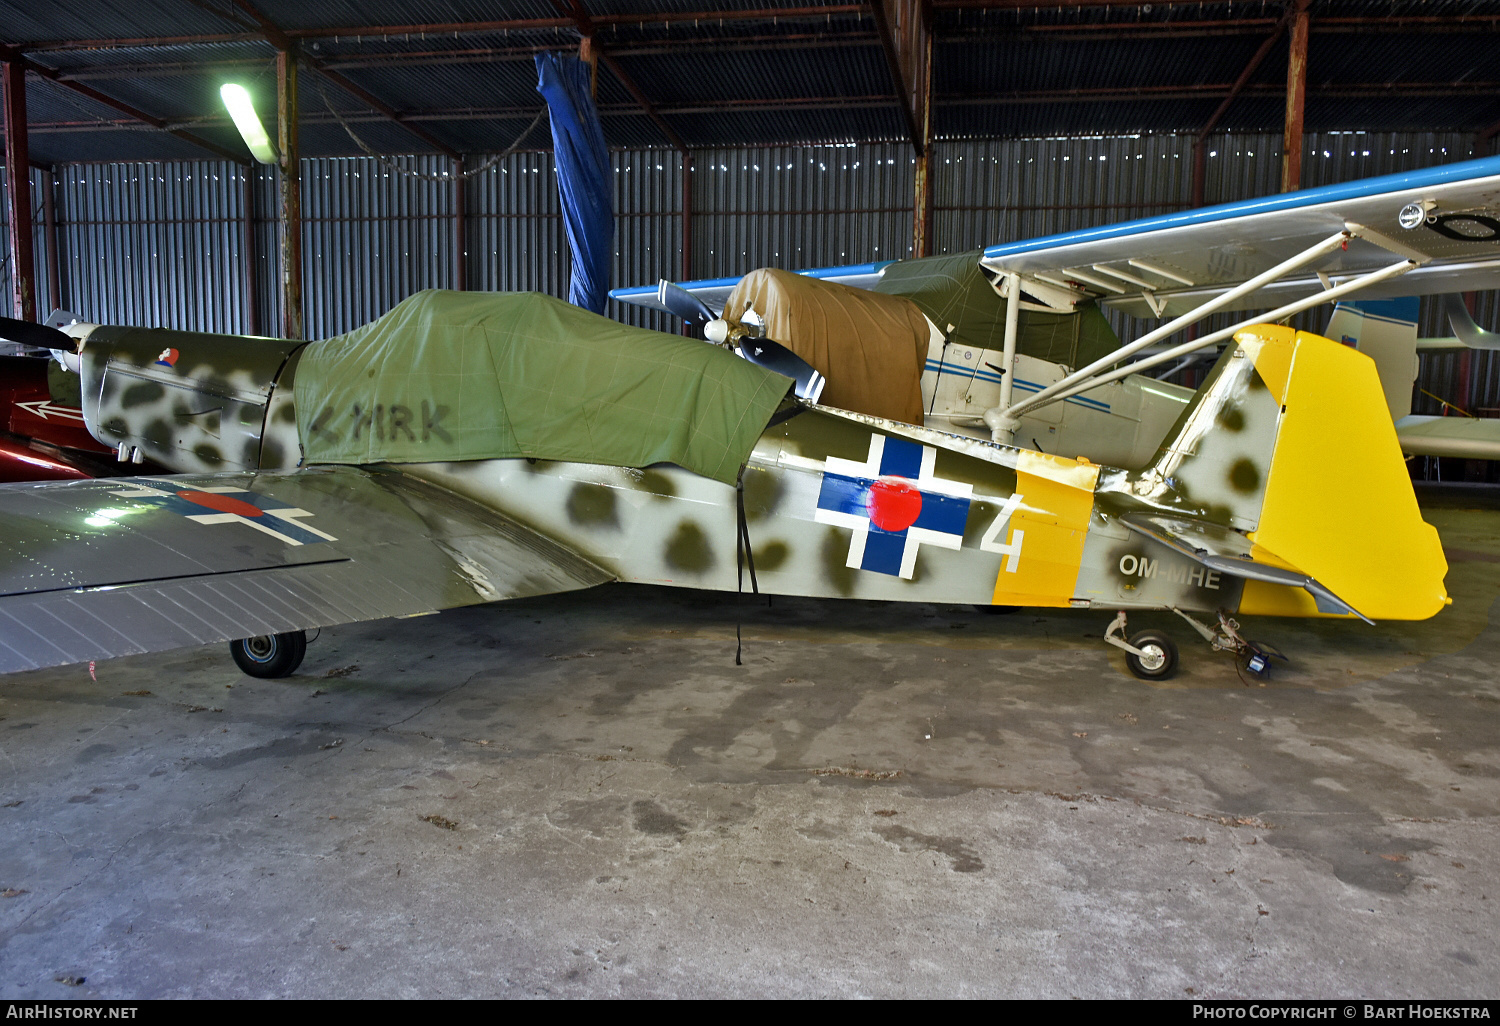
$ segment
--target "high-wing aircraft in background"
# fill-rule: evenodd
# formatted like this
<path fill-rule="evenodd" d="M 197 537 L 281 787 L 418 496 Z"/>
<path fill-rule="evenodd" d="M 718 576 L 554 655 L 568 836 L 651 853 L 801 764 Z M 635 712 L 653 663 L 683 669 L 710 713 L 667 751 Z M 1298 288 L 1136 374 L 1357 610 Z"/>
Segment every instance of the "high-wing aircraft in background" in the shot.
<path fill-rule="evenodd" d="M 1411 393 L 1417 370 L 1416 305 L 1399 298 L 1500 287 L 1500 157 L 1492 157 L 992 246 L 970 255 L 805 270 L 800 302 L 736 277 L 688 282 L 677 288 L 641 287 L 614 290 L 615 299 L 702 320 L 682 297 L 695 297 L 723 315 L 711 331 L 727 336 L 763 331 L 810 360 L 831 381 L 839 376 L 822 351 L 824 337 L 845 330 L 846 286 L 880 295 L 894 324 L 906 299 L 926 318 L 913 332 L 923 353 L 922 403 L 925 423 L 961 433 L 1134 467 L 1148 460 L 1190 393 L 1150 377 L 1229 339 L 1247 323 L 1280 321 L 1319 304 L 1340 302 L 1327 333 L 1374 358 L 1405 453 L 1500 459 L 1500 420 L 1411 416 Z M 1101 327 L 1100 307 L 1163 323 L 1123 346 Z M 1421 344 L 1497 348 L 1461 307 L 1447 304 L 1455 338 Z M 1216 313 L 1253 311 L 1254 317 L 1167 348 L 1162 341 Z M 747 325 L 745 302 L 757 303 Z"/>
<path fill-rule="evenodd" d="M 1126 635 L 1129 610 L 1168 610 L 1259 674 L 1268 652 L 1244 637 L 1235 615 L 1336 616 L 1368 620 L 1430 618 L 1447 603 L 1441 543 L 1419 512 L 1372 361 L 1349 347 L 1273 324 L 1241 329 L 1149 461 L 1128 471 L 828 405 L 841 381 L 748 334 L 738 338 L 745 360 L 699 341 L 622 325 L 543 295 L 427 292 L 409 298 L 374 323 L 331 340 L 304 342 L 81 324 L 51 333 L 48 346 L 79 367 L 83 418 L 91 435 L 127 463 L 150 459 L 174 474 L 0 486 L 0 673 L 225 640 L 245 673 L 285 677 L 302 661 L 306 629 L 628 581 L 734 592 L 748 582 L 759 593 L 1112 611 L 1105 637 L 1143 679 L 1172 676 L 1178 648 L 1159 630 Z M 856 382 L 871 397 L 908 410 L 923 370 L 911 349 Z"/>

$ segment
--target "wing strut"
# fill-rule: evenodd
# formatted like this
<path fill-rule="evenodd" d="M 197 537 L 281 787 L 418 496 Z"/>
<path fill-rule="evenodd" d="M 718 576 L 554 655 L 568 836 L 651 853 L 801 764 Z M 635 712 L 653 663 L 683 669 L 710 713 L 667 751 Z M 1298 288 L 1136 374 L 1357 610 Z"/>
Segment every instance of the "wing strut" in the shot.
<path fill-rule="evenodd" d="M 1228 338 L 1251 323 L 1276 322 L 1303 310 L 1340 297 L 1416 268 L 1419 263 L 1403 254 L 1403 260 L 1323 290 L 1305 298 L 1109 372 L 1099 373 L 1154 343 L 1202 319 L 1218 309 L 1245 296 L 1337 249 L 1362 231 L 1359 225 L 1346 224 L 1346 228 L 1274 267 L 1157 328 L 1138 339 L 1015 404 L 993 407 L 982 416 L 996 442 L 1009 443 L 1022 415 L 1044 406 L 1164 363 Z"/>

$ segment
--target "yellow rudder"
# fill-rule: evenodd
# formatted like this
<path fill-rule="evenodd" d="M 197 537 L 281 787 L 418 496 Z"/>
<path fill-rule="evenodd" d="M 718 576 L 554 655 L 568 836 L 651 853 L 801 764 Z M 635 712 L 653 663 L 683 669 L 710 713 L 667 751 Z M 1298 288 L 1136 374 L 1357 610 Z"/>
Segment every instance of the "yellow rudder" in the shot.
<path fill-rule="evenodd" d="M 1281 390 L 1282 411 L 1257 530 L 1249 535 L 1257 547 L 1316 579 L 1341 599 L 1372 619 L 1426 619 L 1448 603 L 1444 582 L 1447 566 L 1436 530 L 1422 519 L 1374 363 L 1363 354 L 1319 336 L 1263 324 L 1239 333 L 1265 341 L 1255 356 L 1257 370 L 1274 392 Z M 1248 581 L 1239 608 L 1244 614 L 1319 616 L 1312 596 L 1302 589 Z"/>

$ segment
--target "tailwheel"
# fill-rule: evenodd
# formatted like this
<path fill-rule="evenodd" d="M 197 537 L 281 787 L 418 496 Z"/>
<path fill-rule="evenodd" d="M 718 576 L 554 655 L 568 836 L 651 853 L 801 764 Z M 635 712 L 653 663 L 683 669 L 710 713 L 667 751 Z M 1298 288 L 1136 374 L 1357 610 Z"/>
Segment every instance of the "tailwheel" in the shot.
<path fill-rule="evenodd" d="M 1271 659 L 1276 658 L 1287 662 L 1287 657 L 1273 646 L 1267 643 L 1245 640 L 1241 649 L 1235 654 L 1242 674 L 1248 674 L 1257 681 L 1264 682 L 1271 678 Z"/>
<path fill-rule="evenodd" d="M 303 630 L 286 633 L 260 636 L 230 642 L 230 649 L 232 657 L 241 670 L 249 676 L 260 678 L 279 678 L 291 675 L 301 663 L 305 655 L 307 646 L 306 634 Z"/>
<path fill-rule="evenodd" d="M 1132 674 L 1143 680 L 1165 680 L 1174 676 L 1178 666 L 1178 648 L 1168 635 L 1159 631 L 1141 631 L 1130 638 L 1128 643 L 1135 652 L 1126 650 L 1126 663 Z"/>

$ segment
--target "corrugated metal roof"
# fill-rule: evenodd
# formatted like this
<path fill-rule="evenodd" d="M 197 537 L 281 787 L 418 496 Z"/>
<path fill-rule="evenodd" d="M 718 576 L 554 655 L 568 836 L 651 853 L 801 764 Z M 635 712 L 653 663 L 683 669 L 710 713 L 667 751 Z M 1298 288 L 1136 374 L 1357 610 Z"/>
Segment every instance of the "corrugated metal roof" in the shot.
<path fill-rule="evenodd" d="M 299 0 L 256 0 L 256 5 L 263 15 L 284 29 L 291 30 L 364 25 L 399 25 L 523 19 L 555 19 L 559 17 L 557 9 L 547 0 L 504 0 L 498 3 L 493 0 L 320 0 L 315 5 Z"/>
<path fill-rule="evenodd" d="M 939 137 L 964 138 L 1192 130 L 1201 126 L 1284 10 L 1280 2 L 1211 2 L 1140 5 L 935 9 L 935 132 Z M 805 0 L 588 0 L 600 42 L 690 146 L 902 137 L 906 131 L 872 17 L 860 13 L 776 15 L 779 10 L 840 6 Z M 1489 83 L 1500 82 L 1500 0 L 1322 0 L 1314 7 L 1306 119 L 1309 129 L 1483 129 L 1500 117 Z M 536 48 L 574 49 L 579 33 L 564 27 L 459 33 L 408 32 L 310 38 L 306 49 L 394 109 L 412 115 L 445 145 L 462 150 L 497 145 L 511 133 L 515 110 L 537 103 L 529 57 Z M 87 76 L 88 86 L 207 135 L 223 122 L 216 88 L 231 75 L 270 89 L 272 48 L 266 42 L 179 42 L 168 45 L 101 46 L 93 50 L 47 49 L 31 55 L 41 65 Z M 110 0 L 0 1 L 5 42 L 245 34 L 255 26 L 230 0 L 148 0 L 124 6 Z M 559 21 L 557 7 L 545 0 L 256 0 L 264 16 L 291 32 L 525 19 Z M 1255 130 L 1279 127 L 1287 43 L 1282 39 L 1221 121 L 1225 128 Z M 663 130 L 643 116 L 633 92 L 602 69 L 599 86 L 607 139 L 615 148 L 665 144 Z M 38 151 L 49 161 L 108 159 L 118 130 L 48 132 Z M 303 145 L 313 156 L 358 153 L 346 136 L 317 125 L 320 99 L 304 96 L 310 122 Z M 61 88 L 34 80 L 32 120 L 47 125 L 79 120 L 43 94 Z M 163 158 L 190 155 L 192 146 L 159 133 L 135 136 L 125 150 L 147 156 L 154 139 Z M 433 149 L 408 133 L 372 131 L 405 152 Z M 335 88 L 329 98 L 343 112 L 363 109 L 361 102 Z M 772 12 L 761 19 L 714 18 L 746 11 Z M 1458 28 L 1432 23 L 1439 18 L 1465 19 Z M 125 116 L 110 110 L 97 116 L 115 122 Z"/>
<path fill-rule="evenodd" d="M 110 38 L 227 33 L 241 30 L 231 22 L 198 6 L 170 0 L 133 0 L 129 3 L 116 3 L 109 0 L 69 0 L 65 2 L 31 3 L 24 0 L 6 0 L 2 7 L 3 40 L 11 44 L 90 37 Z"/>

